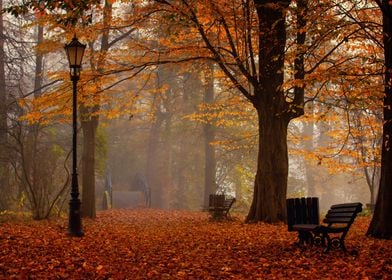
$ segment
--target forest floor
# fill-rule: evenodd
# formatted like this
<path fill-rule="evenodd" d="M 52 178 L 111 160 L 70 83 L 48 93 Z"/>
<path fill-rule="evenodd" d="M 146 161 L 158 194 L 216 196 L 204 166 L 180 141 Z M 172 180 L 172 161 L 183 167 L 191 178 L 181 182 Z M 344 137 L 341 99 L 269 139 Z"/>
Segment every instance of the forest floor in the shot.
<path fill-rule="evenodd" d="M 83 219 L 84 238 L 67 236 L 67 219 L 54 219 L 47 221 L 9 221 L 0 223 L 0 279 L 392 279 L 392 240 L 379 240 L 366 237 L 365 233 L 370 221 L 369 217 L 358 217 L 350 230 L 346 240 L 346 245 L 349 251 L 356 254 L 345 254 L 340 250 L 334 250 L 327 253 L 317 247 L 301 249 L 294 245 L 297 239 L 296 233 L 289 232 L 284 224 L 275 225 L 265 224 L 244 224 L 240 218 L 224 222 L 213 222 L 209 220 L 207 213 L 174 211 L 163 211 L 147 209 L 111 210 L 99 212 L 96 219 Z"/>

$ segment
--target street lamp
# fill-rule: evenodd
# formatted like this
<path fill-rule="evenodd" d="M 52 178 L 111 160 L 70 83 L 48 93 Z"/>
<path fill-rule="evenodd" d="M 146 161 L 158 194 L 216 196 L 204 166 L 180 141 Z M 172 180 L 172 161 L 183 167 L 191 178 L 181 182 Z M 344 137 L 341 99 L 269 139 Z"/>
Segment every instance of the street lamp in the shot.
<path fill-rule="evenodd" d="M 70 77 L 73 84 L 73 96 L 72 100 L 73 112 L 72 124 L 73 128 L 72 155 L 72 165 L 71 198 L 69 204 L 69 216 L 68 233 L 72 236 L 83 236 L 83 232 L 81 222 L 81 218 L 80 207 L 81 203 L 79 197 L 78 177 L 77 170 L 77 83 L 80 77 L 81 65 L 86 45 L 79 42 L 75 34 L 72 41 L 64 47 L 68 58 L 70 70 Z"/>

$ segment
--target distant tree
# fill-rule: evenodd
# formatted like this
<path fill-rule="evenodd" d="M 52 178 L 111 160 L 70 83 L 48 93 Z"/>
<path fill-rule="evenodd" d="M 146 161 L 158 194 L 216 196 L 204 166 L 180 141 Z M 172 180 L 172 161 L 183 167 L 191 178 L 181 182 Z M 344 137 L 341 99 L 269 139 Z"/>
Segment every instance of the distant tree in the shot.
<path fill-rule="evenodd" d="M 204 165 L 205 169 L 204 174 L 204 200 L 203 204 L 206 209 L 209 205 L 209 195 L 215 193 L 217 188 L 216 175 L 217 165 L 216 161 L 215 148 L 213 144 L 215 140 L 216 128 L 212 123 L 208 122 L 203 125 L 204 139 L 204 145 L 205 161 Z M 204 84 L 204 101 L 206 104 L 210 104 L 214 102 L 214 68 L 213 70 L 214 65 L 210 63 L 204 71 L 204 75 L 205 79 Z"/>
<path fill-rule="evenodd" d="M 147 144 L 147 151 L 145 172 L 148 184 L 151 188 L 151 206 L 155 208 L 162 208 L 164 204 L 163 194 L 167 191 L 167 182 L 162 178 L 169 175 L 168 172 L 162 172 L 163 166 L 170 166 L 171 164 L 170 159 L 163 156 L 163 151 L 167 151 L 171 148 L 163 145 L 167 143 L 163 138 L 165 123 L 167 127 L 171 125 L 170 122 L 171 113 L 169 109 L 166 90 L 159 93 L 153 93 L 153 96 L 151 104 L 151 122 Z M 156 88 L 158 89 L 162 88 L 166 84 L 171 85 L 170 81 L 174 75 L 170 70 L 164 66 L 160 66 L 157 68 L 156 79 Z"/>

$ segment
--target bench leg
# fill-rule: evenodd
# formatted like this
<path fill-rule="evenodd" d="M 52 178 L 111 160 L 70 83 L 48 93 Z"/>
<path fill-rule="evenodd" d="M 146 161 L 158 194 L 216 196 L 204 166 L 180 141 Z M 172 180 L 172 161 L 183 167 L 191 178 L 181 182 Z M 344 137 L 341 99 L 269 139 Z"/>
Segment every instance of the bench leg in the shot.
<path fill-rule="evenodd" d="M 323 233 L 323 237 L 327 240 L 327 247 L 325 251 L 325 252 L 329 252 L 329 250 L 333 248 L 336 249 L 341 248 L 346 254 L 347 250 L 344 243 L 344 238 L 340 237 L 341 238 L 337 237 L 332 238 L 327 234 L 329 233 Z"/>
<path fill-rule="evenodd" d="M 226 216 L 224 212 L 220 210 L 216 210 L 209 212 L 211 213 L 211 217 L 213 220 L 220 221 L 227 217 Z"/>
<path fill-rule="evenodd" d="M 314 241 L 314 239 L 312 233 L 308 231 L 299 231 L 298 233 L 299 243 L 300 245 L 304 245 L 305 243 L 309 245 L 313 245 Z"/>
<path fill-rule="evenodd" d="M 326 247 L 327 245 L 327 241 L 325 237 L 321 233 L 315 232 L 314 235 L 314 244 L 318 245 L 316 246 Z"/>
<path fill-rule="evenodd" d="M 331 239 L 332 247 L 337 249 L 340 248 L 345 252 L 347 252 L 344 242 L 344 238 L 340 238 L 336 237 Z"/>
<path fill-rule="evenodd" d="M 329 251 L 332 247 L 332 243 L 331 239 L 327 233 L 323 233 L 322 235 L 324 240 L 328 241 L 327 242 L 327 245 L 325 250 L 324 251 L 325 253 L 329 252 Z"/>

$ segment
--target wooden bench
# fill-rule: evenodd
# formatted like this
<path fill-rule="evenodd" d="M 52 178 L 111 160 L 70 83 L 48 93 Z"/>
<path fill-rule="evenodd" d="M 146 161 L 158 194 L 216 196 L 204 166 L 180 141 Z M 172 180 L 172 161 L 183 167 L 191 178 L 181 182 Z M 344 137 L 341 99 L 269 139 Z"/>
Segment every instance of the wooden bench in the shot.
<path fill-rule="evenodd" d="M 293 224 L 292 229 L 299 232 L 303 236 L 312 235 L 312 239 L 318 239 L 320 244 L 326 247 L 326 253 L 332 248 L 340 248 L 344 251 L 347 252 L 344 241 L 347 234 L 358 213 L 362 212 L 362 204 L 358 202 L 356 203 L 349 203 L 332 205 L 330 209 L 327 213 L 323 221 L 324 225 L 314 224 Z"/>
<path fill-rule="evenodd" d="M 208 210 L 211 216 L 214 220 L 229 219 L 229 212 L 236 199 L 233 197 L 227 197 L 224 195 L 211 194 L 209 197 L 209 205 Z"/>
<path fill-rule="evenodd" d="M 312 230 L 316 225 L 319 226 L 319 199 L 316 197 L 303 197 L 301 198 L 291 198 L 286 200 L 287 212 L 287 219 L 288 231 L 298 231 L 299 242 L 301 245 L 308 244 L 313 244 L 314 241 L 312 232 L 308 230 L 297 230 L 292 227 L 295 225 L 302 225 L 302 227 L 310 227 Z"/>

